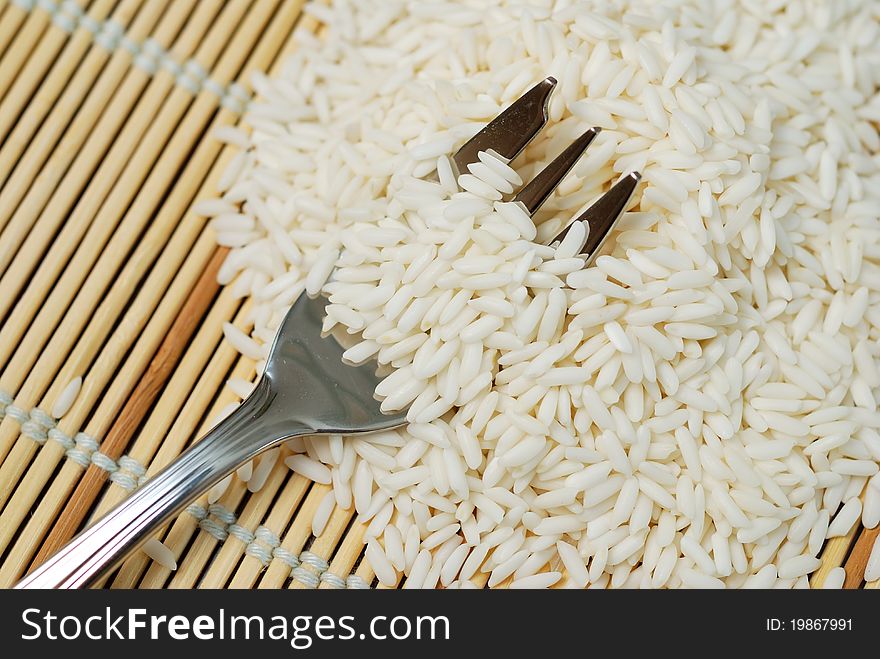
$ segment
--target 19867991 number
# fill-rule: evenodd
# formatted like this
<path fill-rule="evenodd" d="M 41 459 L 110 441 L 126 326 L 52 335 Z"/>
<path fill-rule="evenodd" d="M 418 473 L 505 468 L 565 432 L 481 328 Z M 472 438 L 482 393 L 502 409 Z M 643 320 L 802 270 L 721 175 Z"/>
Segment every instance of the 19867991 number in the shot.
<path fill-rule="evenodd" d="M 851 618 L 794 618 L 783 620 L 776 618 L 768 618 L 766 621 L 766 631 L 851 631 L 853 627 Z"/>

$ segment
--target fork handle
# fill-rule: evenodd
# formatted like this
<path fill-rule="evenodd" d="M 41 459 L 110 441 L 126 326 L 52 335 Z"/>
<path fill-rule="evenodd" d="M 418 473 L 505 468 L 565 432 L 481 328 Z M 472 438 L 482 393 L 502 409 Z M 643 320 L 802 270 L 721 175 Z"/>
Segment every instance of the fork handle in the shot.
<path fill-rule="evenodd" d="M 299 433 L 291 433 L 289 422 L 285 428 L 266 425 L 264 413 L 276 395 L 264 377 L 253 393 L 228 417 L 126 499 L 69 542 L 43 564 L 16 585 L 16 589 L 87 587 L 119 564 L 174 515 L 237 467 L 267 448 Z"/>

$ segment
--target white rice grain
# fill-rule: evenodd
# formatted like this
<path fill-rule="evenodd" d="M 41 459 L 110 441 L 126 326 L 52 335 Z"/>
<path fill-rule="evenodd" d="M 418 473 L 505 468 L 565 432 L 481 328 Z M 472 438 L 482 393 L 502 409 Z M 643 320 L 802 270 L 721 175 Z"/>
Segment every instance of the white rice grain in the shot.
<path fill-rule="evenodd" d="M 315 510 L 311 524 L 312 534 L 315 538 L 320 537 L 324 530 L 336 503 L 335 497 L 332 490 L 326 493 L 323 497 Z"/>
<path fill-rule="evenodd" d="M 74 378 L 65 386 L 57 397 L 51 409 L 51 414 L 55 419 L 59 419 L 65 415 L 70 409 L 75 401 L 81 389 L 83 380 L 80 376 Z"/>
<path fill-rule="evenodd" d="M 293 455 L 285 458 L 285 464 L 292 470 L 318 483 L 325 484 L 330 484 L 331 480 L 330 470 L 325 466 L 318 462 L 304 455 Z"/>
<path fill-rule="evenodd" d="M 177 564 L 175 555 L 169 548 L 156 538 L 151 538 L 144 543 L 142 549 L 150 558 L 163 567 L 169 570 L 173 571 L 177 569 Z"/>
<path fill-rule="evenodd" d="M 828 572 L 822 585 L 822 589 L 840 589 L 843 587 L 846 577 L 846 570 L 842 567 L 835 567 Z"/>

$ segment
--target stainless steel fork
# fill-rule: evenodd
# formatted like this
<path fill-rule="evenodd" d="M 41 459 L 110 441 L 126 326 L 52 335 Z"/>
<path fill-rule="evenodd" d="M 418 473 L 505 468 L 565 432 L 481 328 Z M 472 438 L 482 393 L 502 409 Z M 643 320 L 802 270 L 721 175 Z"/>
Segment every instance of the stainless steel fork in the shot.
<path fill-rule="evenodd" d="M 395 427 L 405 422 L 405 412 L 383 415 L 373 393 L 380 380 L 372 363 L 353 365 L 343 363 L 344 344 L 321 334 L 325 300 L 300 296 L 285 317 L 273 343 L 263 374 L 254 391 L 233 413 L 130 496 L 70 542 L 15 587 L 20 588 L 74 588 L 88 586 L 115 567 L 180 510 L 242 464 L 275 445 L 300 435 L 365 433 Z M 479 152 L 491 150 L 510 162 L 535 137 L 547 121 L 547 104 L 556 81 L 549 77 L 530 90 L 470 140 L 453 157 L 460 172 L 477 161 Z M 512 198 L 533 216 L 569 171 L 599 131 L 591 128 L 578 138 Z M 624 209 L 638 180 L 628 177 L 574 221 L 588 222 L 591 231 L 583 247 L 595 252 Z"/>

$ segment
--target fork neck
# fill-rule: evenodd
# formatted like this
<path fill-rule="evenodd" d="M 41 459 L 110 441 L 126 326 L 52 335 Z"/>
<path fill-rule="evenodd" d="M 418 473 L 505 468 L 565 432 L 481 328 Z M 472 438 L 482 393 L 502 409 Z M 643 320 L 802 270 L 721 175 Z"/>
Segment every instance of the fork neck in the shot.
<path fill-rule="evenodd" d="M 258 382 L 253 392 L 227 417 L 208 432 L 193 448 L 204 445 L 209 454 L 209 459 L 219 465 L 223 464 L 227 474 L 244 462 L 270 447 L 281 442 L 301 435 L 314 434 L 316 430 L 285 414 L 278 386 L 273 383 L 270 374 L 265 374 Z"/>

